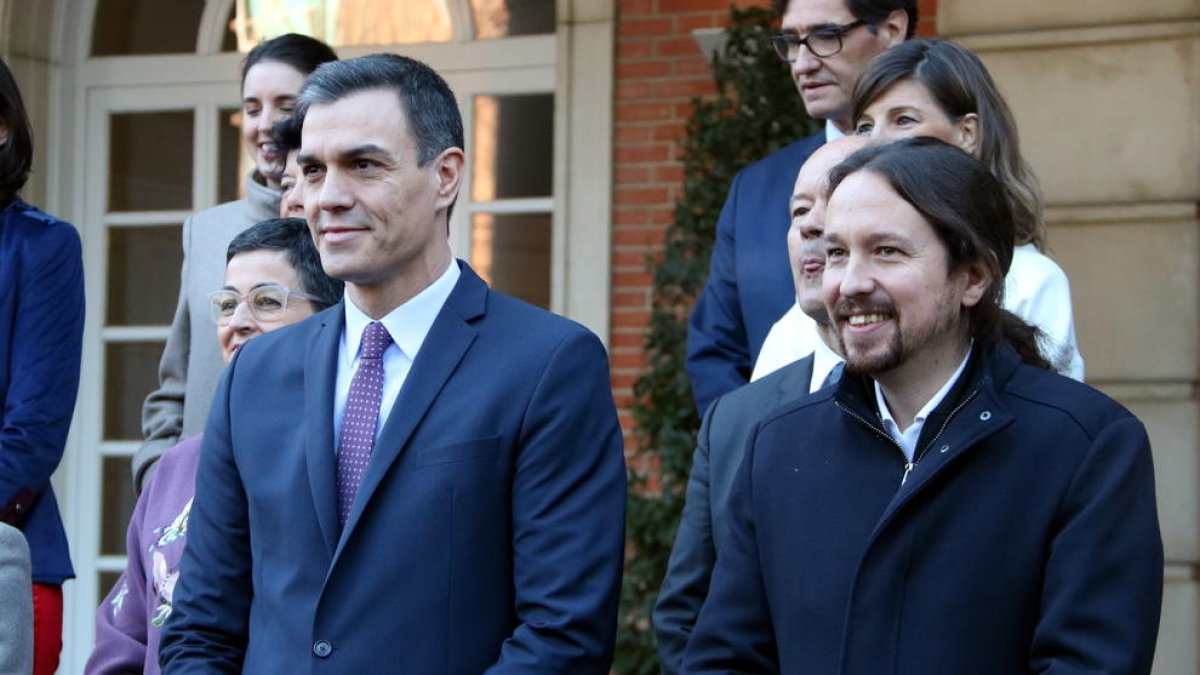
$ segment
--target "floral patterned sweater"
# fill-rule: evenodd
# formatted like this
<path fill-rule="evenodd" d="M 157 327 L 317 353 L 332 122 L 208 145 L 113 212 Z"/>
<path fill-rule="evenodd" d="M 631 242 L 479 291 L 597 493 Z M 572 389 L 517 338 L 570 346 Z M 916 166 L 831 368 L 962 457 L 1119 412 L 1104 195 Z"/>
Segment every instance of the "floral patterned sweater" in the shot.
<path fill-rule="evenodd" d="M 86 675 L 138 672 L 159 675 L 158 652 L 161 629 L 172 610 L 173 593 L 179 574 L 179 566 L 185 543 L 202 438 L 198 436 L 183 441 L 165 452 L 137 501 L 126 536 L 128 561 L 124 571 L 97 610 L 95 646 L 85 668 Z"/>

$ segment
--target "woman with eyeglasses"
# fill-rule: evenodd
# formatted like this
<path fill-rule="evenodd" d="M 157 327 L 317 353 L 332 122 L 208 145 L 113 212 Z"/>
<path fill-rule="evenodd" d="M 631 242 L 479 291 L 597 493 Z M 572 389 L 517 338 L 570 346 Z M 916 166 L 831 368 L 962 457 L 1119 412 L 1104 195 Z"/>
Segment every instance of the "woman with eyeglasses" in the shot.
<path fill-rule="evenodd" d="M 221 268 L 217 263 L 231 238 L 257 222 L 278 216 L 284 158 L 273 142 L 272 125 L 290 116 L 307 76 L 322 64 L 338 59 L 328 44 L 300 34 L 287 34 L 260 43 L 247 54 L 242 66 L 242 101 L 240 126 L 243 146 L 254 167 L 245 179 L 245 197 L 193 214 L 183 225 L 184 256 L 179 300 L 159 369 L 159 386 L 144 402 L 142 418 L 145 441 L 133 458 L 134 483 L 140 488 L 151 466 L 164 449 L 181 439 L 201 432 L 220 372 L 215 366 L 218 349 L 205 325 L 205 294 L 221 281 Z"/>
<path fill-rule="evenodd" d="M 1082 381 L 1085 367 L 1076 343 L 1069 283 L 1063 270 L 1045 254 L 1045 231 L 1041 191 L 1035 176 L 1020 152 L 1017 129 L 1013 116 L 984 65 L 975 54 L 949 40 L 928 39 L 906 42 L 876 57 L 857 82 L 853 97 L 853 116 L 857 133 L 883 139 L 928 135 L 958 146 L 986 164 L 1005 187 L 1015 222 L 1017 235 L 1012 263 L 1005 284 L 1004 307 L 1042 331 L 1041 351 L 1060 373 Z"/>
<path fill-rule="evenodd" d="M 139 496 L 126 536 L 128 561 L 125 569 L 96 612 L 96 644 L 84 671 L 89 674 L 112 674 L 134 672 L 159 673 L 158 654 L 160 631 L 172 611 L 173 591 L 179 576 L 179 564 L 185 544 L 202 436 L 192 437 L 167 450 Z M 305 222 L 297 217 L 262 221 L 235 237 L 227 249 L 224 286 L 209 295 L 208 310 L 216 325 L 217 340 L 226 366 L 246 341 L 307 318 L 341 300 L 344 283 L 326 276 Z"/>

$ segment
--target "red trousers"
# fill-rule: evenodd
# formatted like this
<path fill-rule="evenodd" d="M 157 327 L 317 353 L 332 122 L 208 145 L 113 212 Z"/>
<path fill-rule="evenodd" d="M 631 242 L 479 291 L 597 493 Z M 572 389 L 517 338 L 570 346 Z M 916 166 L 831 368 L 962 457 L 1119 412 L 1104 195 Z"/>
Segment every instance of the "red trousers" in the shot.
<path fill-rule="evenodd" d="M 34 583 L 32 589 L 34 617 L 34 660 L 33 675 L 53 675 L 58 668 L 62 643 L 63 609 L 63 599 L 61 586 Z"/>

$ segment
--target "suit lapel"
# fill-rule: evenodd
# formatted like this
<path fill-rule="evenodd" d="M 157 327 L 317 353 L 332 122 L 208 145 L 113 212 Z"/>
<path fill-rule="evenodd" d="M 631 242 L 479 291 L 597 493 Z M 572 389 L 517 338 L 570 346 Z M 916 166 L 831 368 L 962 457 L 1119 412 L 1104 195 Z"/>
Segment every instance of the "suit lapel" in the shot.
<path fill-rule="evenodd" d="M 434 322 L 411 368 L 374 449 L 353 507 L 348 517 L 338 551 L 342 548 L 387 472 L 405 449 L 412 435 L 476 337 L 477 332 L 470 322 L 483 315 L 488 286 L 463 262 L 461 277 Z"/>
<path fill-rule="evenodd" d="M 333 404 L 338 352 L 344 319 L 344 306 L 340 303 L 322 314 L 321 324 L 308 346 L 304 364 L 304 408 L 305 450 L 310 488 L 318 521 L 330 556 L 334 553 L 339 534 L 336 498 L 336 463 L 333 433 Z"/>

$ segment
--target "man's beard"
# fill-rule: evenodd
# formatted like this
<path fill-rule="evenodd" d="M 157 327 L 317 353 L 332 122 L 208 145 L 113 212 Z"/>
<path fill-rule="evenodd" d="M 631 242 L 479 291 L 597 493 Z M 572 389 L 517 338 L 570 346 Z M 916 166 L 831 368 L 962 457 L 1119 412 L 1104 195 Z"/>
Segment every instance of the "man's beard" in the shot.
<path fill-rule="evenodd" d="M 873 377 L 890 371 L 906 363 L 913 355 L 912 350 L 919 350 L 930 343 L 935 336 L 951 328 L 958 317 L 948 312 L 942 312 L 937 321 L 917 327 L 906 337 L 901 329 L 901 318 L 889 298 L 867 300 L 866 302 L 841 299 L 833 309 L 833 316 L 839 317 L 839 325 L 848 314 L 880 314 L 893 324 L 892 334 L 883 350 L 867 354 L 861 349 L 854 352 L 848 349 L 842 329 L 835 333 L 846 362 L 846 370 L 853 374 L 865 374 Z"/>

